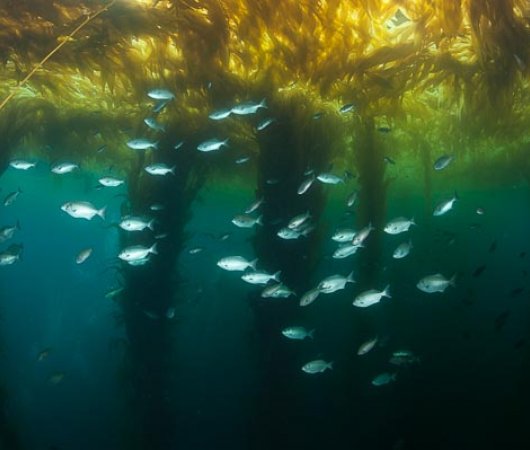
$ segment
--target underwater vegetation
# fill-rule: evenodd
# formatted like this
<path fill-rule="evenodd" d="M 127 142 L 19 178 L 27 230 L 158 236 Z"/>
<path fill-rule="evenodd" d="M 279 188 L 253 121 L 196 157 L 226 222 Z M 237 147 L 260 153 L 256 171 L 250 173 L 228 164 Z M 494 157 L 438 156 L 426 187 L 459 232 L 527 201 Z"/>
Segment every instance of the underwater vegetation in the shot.
<path fill-rule="evenodd" d="M 305 320 L 309 303 L 354 281 L 346 276 L 353 269 L 358 286 L 378 286 L 377 292 L 365 292 L 359 304 L 386 299 L 384 241 L 389 209 L 414 197 L 422 205 L 417 218 L 431 231 L 434 216 L 447 214 L 459 200 L 454 184 L 461 190 L 495 186 L 529 185 L 530 173 L 530 5 L 527 0 L 177 0 L 40 0 L 22 1 L 0 0 L 0 175 L 17 161 L 51 164 L 58 171 L 78 170 L 100 176 L 98 190 L 124 184 L 119 235 L 120 253 L 114 269 L 119 282 L 113 294 L 127 341 L 123 367 L 132 417 L 124 448 L 174 449 L 179 433 L 174 424 L 179 402 L 174 386 L 180 363 L 175 354 L 178 323 L 171 321 L 183 298 L 178 262 L 192 235 L 185 229 L 205 185 L 232 188 L 240 183 L 255 189 L 256 207 L 232 221 L 239 228 L 252 228 L 251 246 L 268 282 L 272 299 L 295 296 L 297 300 L 264 302 L 262 290 L 249 292 L 247 300 L 254 315 L 256 358 L 261 389 L 252 400 L 256 413 L 250 423 L 249 448 L 268 449 L 296 444 L 283 438 L 292 426 L 286 418 L 275 420 L 276 406 L 286 402 L 301 407 L 330 404 L 313 393 L 314 385 L 298 384 L 298 375 L 283 370 L 298 350 L 285 344 L 284 323 Z M 327 204 L 336 205 L 344 189 L 348 189 L 347 209 L 340 229 L 357 230 L 339 251 L 359 254 L 354 264 L 328 287 L 317 282 L 331 223 L 325 212 Z M 331 390 L 345 398 L 332 409 L 347 417 L 348 401 L 355 393 L 349 375 L 355 363 L 347 359 Z M 75 218 L 104 219 L 106 210 L 75 203 L 62 209 Z M 448 272 L 445 277 L 423 280 L 422 292 L 441 292 L 455 283 Z M 357 328 L 371 328 L 373 317 L 340 323 L 344 341 L 352 338 Z M 302 370 L 313 375 L 331 369 L 331 362 L 318 359 Z M 375 387 L 395 382 L 395 373 L 382 373 L 371 382 Z M 416 355 L 400 353 L 392 357 L 404 366 L 417 364 Z M 21 250 L 1 248 L 4 261 L 18 261 Z M 286 332 L 303 341 L 311 332 L 297 329 Z M 1 416 L 0 437 L 14 441 Z M 396 227 L 415 227 L 414 217 L 402 218 Z M 404 258 L 412 248 L 405 243 L 398 253 Z M 253 268 L 251 261 L 228 262 Z M 437 176 L 451 164 L 450 176 Z M 72 168 L 56 167 L 62 161 L 73 164 Z"/>

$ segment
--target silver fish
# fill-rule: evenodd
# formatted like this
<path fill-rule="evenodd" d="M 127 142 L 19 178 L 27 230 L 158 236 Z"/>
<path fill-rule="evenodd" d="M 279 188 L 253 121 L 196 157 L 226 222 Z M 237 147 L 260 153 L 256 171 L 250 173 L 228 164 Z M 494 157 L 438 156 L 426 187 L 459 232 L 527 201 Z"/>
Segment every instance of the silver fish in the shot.
<path fill-rule="evenodd" d="M 385 225 L 384 230 L 387 234 L 396 235 L 408 231 L 411 226 L 416 224 L 413 218 L 409 220 L 403 217 L 399 217 L 390 221 Z"/>
<path fill-rule="evenodd" d="M 292 326 L 286 328 L 282 330 L 282 335 L 290 339 L 297 340 L 303 340 L 307 338 L 313 339 L 315 330 L 313 329 L 309 331 L 306 328 L 298 326 Z"/>
<path fill-rule="evenodd" d="M 8 194 L 5 198 L 3 203 L 5 207 L 6 206 L 9 206 L 13 204 L 17 199 L 20 194 L 22 194 L 22 190 L 19 188 L 18 187 L 17 191 L 12 192 Z"/>
<path fill-rule="evenodd" d="M 353 276 L 353 271 L 346 277 L 339 275 L 333 275 L 326 278 L 319 283 L 318 288 L 321 293 L 325 293 L 327 294 L 335 292 L 344 289 L 347 283 L 355 283 Z"/>
<path fill-rule="evenodd" d="M 398 259 L 405 258 L 410 252 L 413 246 L 412 247 L 412 243 L 410 240 L 407 242 L 401 243 L 394 251 L 392 256 L 394 257 L 392 258 Z"/>
<path fill-rule="evenodd" d="M 362 246 L 363 245 L 359 246 L 348 244 L 346 244 L 341 246 L 333 252 L 332 258 L 337 259 L 343 259 L 356 253 L 358 249 L 362 247 Z"/>
<path fill-rule="evenodd" d="M 356 296 L 353 302 L 353 306 L 361 307 L 363 308 L 368 307 L 380 302 L 383 297 L 391 298 L 389 291 L 389 285 L 387 285 L 383 291 L 378 291 L 373 289 L 365 291 Z"/>
<path fill-rule="evenodd" d="M 322 173 L 317 176 L 317 179 L 321 182 L 325 184 L 331 184 L 335 185 L 341 183 L 345 183 L 344 179 L 333 174 L 327 173 Z"/>
<path fill-rule="evenodd" d="M 444 201 L 437 205 L 433 213 L 433 216 L 439 216 L 443 215 L 452 209 L 455 201 L 459 199 L 457 194 L 455 193 L 453 197 L 451 199 L 447 200 Z"/>
<path fill-rule="evenodd" d="M 264 202 L 264 198 L 262 196 L 255 201 L 248 207 L 246 208 L 245 213 L 246 214 L 250 214 L 257 210 L 262 204 Z"/>
<path fill-rule="evenodd" d="M 428 293 L 442 292 L 443 293 L 448 286 L 455 286 L 456 275 L 453 275 L 450 279 L 446 279 L 442 274 L 437 273 L 437 274 L 427 276 L 421 279 L 417 284 L 417 288 L 422 291 Z"/>
<path fill-rule="evenodd" d="M 308 178 L 304 179 L 298 188 L 297 191 L 298 194 L 301 195 L 308 191 L 308 190 L 312 185 L 316 179 L 313 173 Z"/>
<path fill-rule="evenodd" d="M 360 356 L 366 354 L 372 350 L 374 348 L 378 341 L 378 337 L 376 335 L 376 337 L 366 341 L 362 343 L 359 347 L 356 354 Z"/>
<path fill-rule="evenodd" d="M 362 245 L 369 235 L 374 229 L 374 228 L 370 222 L 369 225 L 364 228 L 357 233 L 354 237 L 352 241 L 352 244 L 358 246 Z"/>
<path fill-rule="evenodd" d="M 323 372 L 328 369 L 332 370 L 333 368 L 333 362 L 327 362 L 323 360 L 314 360 L 307 363 L 302 367 L 302 371 L 309 374 L 314 374 Z"/>
<path fill-rule="evenodd" d="M 156 242 L 150 247 L 145 247 L 140 245 L 125 247 L 117 256 L 124 261 L 129 262 L 139 261 L 143 261 L 148 258 L 150 254 L 157 254 Z"/>
<path fill-rule="evenodd" d="M 158 123 L 156 119 L 152 117 L 148 117 L 144 119 L 144 123 L 151 129 L 157 131 L 165 132 L 165 126 L 159 123 Z"/>
<path fill-rule="evenodd" d="M 259 122 L 256 128 L 257 131 L 261 131 L 268 127 L 273 123 L 276 122 L 276 119 L 272 118 L 268 118 Z"/>
<path fill-rule="evenodd" d="M 11 226 L 5 226 L 1 228 L 0 229 L 0 243 L 2 243 L 12 238 L 17 230 L 20 230 L 20 224 L 18 220 L 15 225 Z"/>
<path fill-rule="evenodd" d="M 231 113 L 238 115 L 244 115 L 255 114 L 259 109 L 263 108 L 267 108 L 266 101 L 267 100 L 263 99 L 259 103 L 249 102 L 244 102 L 237 105 L 231 108 Z"/>
<path fill-rule="evenodd" d="M 68 202 L 62 205 L 61 210 L 67 213 L 71 216 L 75 218 L 80 218 L 90 220 L 96 215 L 100 217 L 104 220 L 105 218 L 106 206 L 100 209 L 98 209 L 88 202 L 77 201 L 75 202 Z"/>
<path fill-rule="evenodd" d="M 358 192 L 356 191 L 354 191 L 348 196 L 346 201 L 347 207 L 351 207 L 354 206 L 358 196 Z"/>
<path fill-rule="evenodd" d="M 170 174 L 175 175 L 175 172 L 176 166 L 169 167 L 169 166 L 163 163 L 155 163 L 149 165 L 144 168 L 145 171 L 151 175 L 160 176 L 164 176 Z"/>
<path fill-rule="evenodd" d="M 209 113 L 209 118 L 217 121 L 225 119 L 229 117 L 231 113 L 231 109 L 223 109 L 212 112 L 210 115 Z"/>
<path fill-rule="evenodd" d="M 355 105 L 353 103 L 349 103 L 344 105 L 339 108 L 339 112 L 344 114 L 352 111 L 355 109 Z"/>
<path fill-rule="evenodd" d="M 141 217 L 133 216 L 124 216 L 120 222 L 119 227 L 127 231 L 142 231 L 149 227 L 150 230 L 154 230 L 155 219 L 147 220 Z"/>
<path fill-rule="evenodd" d="M 36 163 L 27 161 L 25 160 L 16 159 L 9 162 L 9 165 L 13 168 L 19 170 L 27 170 L 36 166 Z"/>
<path fill-rule="evenodd" d="M 377 387 L 385 385 L 395 381 L 397 377 L 397 373 L 383 373 L 378 375 L 371 381 L 372 385 L 377 386 Z"/>
<path fill-rule="evenodd" d="M 144 150 L 152 148 L 157 149 L 158 149 L 158 142 L 143 138 L 139 138 L 128 141 L 126 145 L 130 148 L 136 150 Z"/>
<path fill-rule="evenodd" d="M 263 271 L 256 271 L 254 272 L 245 273 L 241 278 L 246 282 L 252 284 L 266 284 L 272 280 L 279 282 L 280 281 L 279 277 L 282 271 L 278 271 L 273 274 L 268 273 Z"/>
<path fill-rule="evenodd" d="M 168 89 L 160 88 L 153 88 L 155 89 L 150 89 L 147 93 L 148 96 L 153 99 L 158 100 L 170 100 L 174 98 L 175 98 L 175 94 L 174 94 L 170 91 Z"/>
<path fill-rule="evenodd" d="M 228 143 L 229 139 L 221 140 L 216 139 L 212 139 L 200 143 L 197 147 L 198 150 L 202 152 L 208 152 L 221 150 L 219 149 L 224 146 L 228 147 Z"/>
<path fill-rule="evenodd" d="M 91 255 L 93 251 L 93 249 L 92 248 L 88 248 L 81 250 L 77 255 L 74 261 L 78 264 L 81 264 L 85 262 Z"/>
<path fill-rule="evenodd" d="M 354 238 L 357 233 L 355 230 L 351 229 L 338 229 L 333 235 L 331 239 L 336 242 L 342 243 L 351 242 Z"/>
<path fill-rule="evenodd" d="M 75 170 L 79 169 L 79 165 L 69 162 L 64 162 L 55 165 L 51 168 L 51 172 L 55 173 L 56 174 L 65 174 L 73 172 Z"/>
<path fill-rule="evenodd" d="M 443 155 L 436 160 L 434 164 L 434 168 L 435 170 L 440 171 L 444 169 L 454 160 L 454 156 L 452 155 Z"/>
<path fill-rule="evenodd" d="M 392 364 L 399 366 L 408 366 L 420 363 L 420 358 L 412 352 L 408 350 L 400 350 L 392 353 L 392 356 L 389 361 Z"/>
<path fill-rule="evenodd" d="M 311 216 L 311 215 L 308 210 L 307 212 L 296 216 L 292 219 L 289 222 L 287 227 L 290 229 L 295 230 L 297 229 L 308 220 Z"/>
<path fill-rule="evenodd" d="M 98 179 L 99 184 L 105 187 L 117 187 L 121 185 L 125 182 L 123 179 L 116 178 L 111 176 L 107 176 Z"/>
<path fill-rule="evenodd" d="M 267 287 L 262 291 L 261 296 L 263 298 L 287 298 L 292 295 L 296 295 L 295 292 L 282 283 L 278 283 Z"/>
<path fill-rule="evenodd" d="M 22 256 L 23 249 L 23 245 L 19 244 L 12 244 L 4 251 L 0 253 L 0 266 L 6 266 L 14 264 L 20 260 L 21 260 Z"/>
<path fill-rule="evenodd" d="M 241 228 L 251 228 L 255 226 L 256 224 L 261 225 L 263 225 L 262 221 L 262 217 L 261 215 L 257 218 L 245 215 L 237 215 L 232 219 L 232 223 L 238 227 Z"/>
<path fill-rule="evenodd" d="M 221 259 L 217 262 L 217 266 L 225 270 L 230 271 L 244 271 L 248 268 L 252 268 L 255 272 L 258 260 L 254 259 L 253 261 L 249 261 L 243 257 L 239 256 L 231 256 L 229 257 L 225 257 Z"/>
<path fill-rule="evenodd" d="M 314 288 L 305 293 L 301 298 L 299 304 L 301 306 L 307 306 L 312 303 L 316 300 L 320 293 L 320 291 L 318 288 Z"/>

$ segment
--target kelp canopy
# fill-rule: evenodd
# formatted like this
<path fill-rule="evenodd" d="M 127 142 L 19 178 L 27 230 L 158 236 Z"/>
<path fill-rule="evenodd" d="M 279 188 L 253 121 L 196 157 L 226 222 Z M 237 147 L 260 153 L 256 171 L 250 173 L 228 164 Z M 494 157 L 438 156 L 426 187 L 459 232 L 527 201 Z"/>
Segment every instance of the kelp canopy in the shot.
<path fill-rule="evenodd" d="M 392 144 L 402 159 L 412 157 L 425 145 L 474 155 L 486 163 L 517 161 L 520 165 L 530 138 L 530 2 L 526 0 L 272 0 L 116 0 L 105 3 L 99 0 L 0 0 L 2 12 L 0 19 L 0 95 L 2 100 L 16 89 L 13 98 L 0 110 L 2 146 L 12 150 L 31 139 L 93 153 L 93 139 L 85 133 L 97 129 L 111 149 L 110 157 L 125 165 L 130 155 L 124 144 L 126 137 L 139 131 L 146 113 L 146 90 L 152 87 L 167 87 L 177 94 L 176 100 L 164 112 L 167 121 L 182 123 L 190 134 L 217 130 L 208 120 L 208 112 L 241 100 L 267 98 L 272 109 L 293 98 L 312 113 L 326 110 L 342 120 L 336 110 L 342 103 L 355 103 L 354 126 L 360 117 L 369 117 L 375 124 L 393 127 Z M 334 136 L 341 149 L 338 156 L 348 159 L 356 132 L 344 125 L 344 133 Z M 223 123 L 223 132 L 237 142 L 247 142 L 252 135 L 243 125 Z M 23 86 L 17 86 L 38 63 L 61 43 L 61 48 L 39 68 Z"/>

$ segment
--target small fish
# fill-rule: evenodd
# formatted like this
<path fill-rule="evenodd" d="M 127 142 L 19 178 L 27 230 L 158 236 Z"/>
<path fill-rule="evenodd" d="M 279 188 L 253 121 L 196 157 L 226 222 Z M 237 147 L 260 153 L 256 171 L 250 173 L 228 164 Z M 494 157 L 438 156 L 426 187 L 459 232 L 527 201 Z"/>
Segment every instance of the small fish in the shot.
<path fill-rule="evenodd" d="M 276 122 L 276 119 L 274 118 L 267 118 L 261 121 L 260 121 L 256 127 L 257 132 L 258 131 L 261 131 L 268 127 L 275 122 Z"/>
<path fill-rule="evenodd" d="M 266 101 L 267 100 L 263 99 L 259 103 L 251 102 L 244 102 L 237 105 L 231 108 L 231 113 L 238 115 L 244 115 L 255 114 L 259 109 L 263 108 L 267 108 Z"/>
<path fill-rule="evenodd" d="M 355 109 L 355 105 L 353 103 L 349 103 L 344 105 L 339 108 L 339 112 L 343 114 L 346 113 L 353 111 Z"/>
<path fill-rule="evenodd" d="M 347 197 L 346 202 L 347 207 L 353 207 L 356 201 L 358 196 L 358 192 L 356 191 L 354 191 Z"/>
<path fill-rule="evenodd" d="M 497 241 L 495 241 L 497 240 L 493 241 L 489 248 L 489 253 L 494 253 L 497 248 Z"/>
<path fill-rule="evenodd" d="M 96 153 L 101 153 L 108 147 L 105 145 L 103 145 L 101 146 L 96 149 Z"/>
<path fill-rule="evenodd" d="M 175 175 L 175 172 L 176 166 L 169 167 L 169 166 L 163 163 L 155 163 L 149 165 L 144 168 L 145 171 L 151 175 L 160 176 L 164 176 L 170 174 Z"/>
<path fill-rule="evenodd" d="M 478 207 L 476 210 L 476 214 L 479 215 L 484 215 L 485 213 L 485 209 L 481 207 Z"/>
<path fill-rule="evenodd" d="M 391 165 L 395 165 L 396 164 L 395 160 L 387 156 L 384 157 L 384 162 Z"/>
<path fill-rule="evenodd" d="M 437 205 L 433 213 L 433 216 L 440 216 L 445 214 L 452 209 L 454 204 L 459 198 L 457 194 L 455 193 L 453 197 L 451 199 L 447 200 L 444 201 Z"/>
<path fill-rule="evenodd" d="M 357 233 L 355 235 L 352 241 L 352 244 L 356 246 L 361 246 L 368 237 L 371 232 L 375 229 L 370 222 L 369 224 Z"/>
<path fill-rule="evenodd" d="M 210 113 L 208 117 L 213 120 L 218 121 L 223 120 L 229 117 L 231 113 L 231 109 L 221 109 Z"/>
<path fill-rule="evenodd" d="M 519 254 L 519 258 L 525 258 L 527 253 L 528 252 L 524 251 L 520 253 Z"/>
<path fill-rule="evenodd" d="M 86 249 L 82 249 L 77 255 L 75 259 L 76 264 L 79 264 L 77 265 L 84 263 L 91 255 L 93 251 L 93 249 L 91 248 L 84 248 Z"/>
<path fill-rule="evenodd" d="M 55 372 L 57 373 L 53 373 L 48 379 L 48 381 L 52 384 L 56 385 L 58 384 L 64 379 L 65 375 L 63 372 Z"/>
<path fill-rule="evenodd" d="M 167 319 L 171 320 L 172 319 L 175 317 L 176 309 L 175 307 L 169 307 L 167 310 L 165 315 Z"/>
<path fill-rule="evenodd" d="M 391 128 L 386 126 L 380 126 L 382 127 L 378 127 L 377 130 L 378 131 L 382 133 L 389 133 L 391 132 Z"/>
<path fill-rule="evenodd" d="M 119 223 L 119 227 L 127 231 L 142 231 L 147 228 L 153 231 L 154 229 L 155 219 L 145 219 L 141 217 L 135 216 L 124 216 Z"/>
<path fill-rule="evenodd" d="M 414 218 L 410 219 L 410 220 L 403 217 L 398 217 L 388 222 L 384 228 L 384 232 L 388 234 L 395 235 L 405 232 L 409 230 L 410 226 L 416 225 Z"/>
<path fill-rule="evenodd" d="M 284 329 L 282 331 L 283 336 L 293 340 L 303 340 L 306 338 L 314 339 L 314 334 L 315 330 L 313 329 L 309 331 L 306 328 L 298 326 L 292 326 Z"/>
<path fill-rule="evenodd" d="M 345 183 L 344 179 L 333 174 L 327 173 L 322 173 L 317 176 L 318 180 L 324 184 L 330 184 L 335 185 L 341 183 Z"/>
<path fill-rule="evenodd" d="M 487 266 L 486 265 L 482 265 L 478 267 L 475 269 L 472 275 L 474 276 L 472 277 L 478 277 L 483 273 Z"/>
<path fill-rule="evenodd" d="M 412 242 L 409 240 L 408 242 L 404 242 L 399 245 L 394 251 L 392 255 L 394 259 L 400 259 L 404 258 L 409 255 L 410 252 L 413 247 Z"/>
<path fill-rule="evenodd" d="M 255 226 L 256 224 L 261 225 L 263 225 L 262 220 L 262 216 L 260 215 L 259 217 L 255 218 L 250 216 L 244 215 L 238 215 L 233 218 L 231 222 L 235 225 L 240 228 L 251 228 Z"/>
<path fill-rule="evenodd" d="M 2 243 L 10 239 L 14 236 L 15 232 L 21 229 L 19 221 L 14 225 L 12 226 L 5 226 L 1 228 L 0 229 L 0 243 Z"/>
<path fill-rule="evenodd" d="M 102 209 L 98 209 L 88 202 L 80 201 L 74 202 L 67 202 L 61 206 L 61 210 L 65 212 L 71 216 L 75 218 L 80 218 L 90 220 L 97 215 L 102 219 L 105 220 L 106 205 Z"/>
<path fill-rule="evenodd" d="M 353 276 L 353 271 L 346 277 L 339 275 L 333 275 L 326 278 L 319 283 L 318 288 L 321 293 L 325 293 L 327 294 L 335 292 L 344 289 L 347 283 L 355 283 Z"/>
<path fill-rule="evenodd" d="M 449 280 L 445 278 L 442 274 L 437 273 L 437 274 L 427 276 L 421 279 L 416 285 L 418 289 L 426 293 L 444 292 L 447 287 L 451 286 L 455 287 L 455 283 L 456 275 L 453 275 Z"/>
<path fill-rule="evenodd" d="M 200 143 L 197 147 L 198 150 L 202 152 L 206 152 L 217 151 L 221 149 L 221 147 L 225 146 L 228 147 L 228 143 L 229 139 L 221 140 L 216 139 L 212 139 Z"/>
<path fill-rule="evenodd" d="M 392 357 L 390 358 L 389 363 L 394 365 L 406 367 L 411 365 L 420 363 L 420 358 L 416 356 L 413 352 L 406 350 L 399 350 L 401 351 L 396 351 L 392 353 Z"/>
<path fill-rule="evenodd" d="M 37 361 L 40 362 L 44 361 L 49 355 L 51 351 L 51 348 L 45 348 L 38 353 L 37 357 Z"/>
<path fill-rule="evenodd" d="M 160 318 L 159 314 L 156 313 L 156 312 L 148 310 L 144 310 L 142 311 L 149 319 L 154 320 L 159 320 Z"/>
<path fill-rule="evenodd" d="M 295 230 L 297 229 L 308 220 L 311 216 L 311 215 L 308 210 L 307 212 L 296 216 L 292 219 L 289 221 L 288 226 L 289 229 Z"/>
<path fill-rule="evenodd" d="M 159 203 L 155 203 L 149 206 L 150 210 L 155 211 L 161 211 L 165 209 L 165 206 Z"/>
<path fill-rule="evenodd" d="M 17 199 L 20 194 L 22 194 L 22 190 L 19 188 L 18 187 L 17 191 L 12 192 L 5 197 L 4 202 L 3 201 L 4 206 L 9 206 L 13 204 Z"/>
<path fill-rule="evenodd" d="M 319 120 L 323 117 L 325 113 L 323 112 L 317 112 L 313 114 L 312 117 L 313 120 Z"/>
<path fill-rule="evenodd" d="M 454 160 L 454 156 L 452 155 L 441 155 L 434 163 L 434 169 L 438 171 L 440 171 L 444 169 L 449 166 L 450 163 Z"/>
<path fill-rule="evenodd" d="M 144 123 L 151 129 L 155 131 L 158 131 L 165 132 L 165 126 L 159 123 L 158 123 L 156 119 L 152 117 L 148 117 L 144 119 Z"/>
<path fill-rule="evenodd" d="M 271 285 L 267 287 L 262 291 L 261 296 L 263 298 L 287 298 L 292 295 L 296 295 L 295 292 L 282 283 L 276 283 L 278 284 Z"/>
<path fill-rule="evenodd" d="M 109 299 L 113 299 L 119 296 L 124 290 L 124 288 L 123 287 L 119 287 L 117 288 L 113 288 L 106 292 L 105 294 L 105 298 Z"/>
<path fill-rule="evenodd" d="M 380 302 L 383 297 L 391 298 L 389 291 L 389 285 L 387 285 L 383 291 L 378 291 L 373 289 L 365 291 L 358 295 L 356 297 L 353 302 L 353 306 L 361 307 L 365 308 L 373 305 Z"/>
<path fill-rule="evenodd" d="M 52 172 L 56 174 L 67 174 L 79 169 L 79 165 L 74 163 L 68 162 L 63 162 L 52 166 L 51 171 Z"/>
<path fill-rule="evenodd" d="M 235 160 L 235 163 L 239 165 L 243 164 L 249 161 L 250 159 L 250 157 L 248 156 L 243 156 L 245 157 L 241 157 Z"/>
<path fill-rule="evenodd" d="M 362 343 L 359 347 L 357 351 L 357 355 L 361 356 L 366 354 L 372 350 L 374 348 L 378 341 L 378 337 L 376 335 L 376 337 L 366 341 Z"/>
<path fill-rule="evenodd" d="M 351 242 L 355 236 L 357 234 L 355 230 L 351 229 L 338 229 L 333 235 L 331 239 L 336 242 L 342 243 Z"/>
<path fill-rule="evenodd" d="M 254 271 L 256 272 L 251 272 L 244 274 L 241 278 L 246 282 L 252 284 L 266 284 L 272 280 L 280 282 L 279 277 L 282 271 L 278 271 L 273 274 L 268 273 L 263 271 Z"/>
<path fill-rule="evenodd" d="M 279 180 L 275 178 L 270 178 L 266 180 L 266 184 L 271 185 L 275 185 L 279 183 Z"/>
<path fill-rule="evenodd" d="M 168 101 L 173 99 L 176 96 L 172 92 L 167 89 L 163 88 L 153 88 L 155 89 L 150 89 L 147 93 L 148 96 L 153 99 L 158 100 L 164 100 Z"/>
<path fill-rule="evenodd" d="M 128 262 L 135 261 L 143 261 L 148 258 L 149 254 L 158 254 L 156 246 L 158 245 L 155 243 L 150 247 L 146 247 L 139 245 L 127 247 L 120 252 L 118 256 L 121 260 Z"/>
<path fill-rule="evenodd" d="M 173 148 L 174 150 L 178 150 L 184 145 L 184 141 L 178 141 L 178 142 L 174 144 Z"/>
<path fill-rule="evenodd" d="M 139 139 L 135 139 L 128 141 L 126 145 L 130 148 L 136 150 L 144 150 L 152 148 L 154 149 L 158 149 L 158 141 L 156 142 L 148 139 L 142 138 L 137 138 Z"/>
<path fill-rule="evenodd" d="M 152 108 L 153 113 L 157 114 L 163 110 L 168 104 L 170 100 L 160 100 L 153 106 L 153 110 Z"/>
<path fill-rule="evenodd" d="M 261 197 L 256 200 L 248 207 L 246 208 L 245 213 L 246 214 L 250 214 L 257 210 L 263 203 L 265 198 Z"/>
<path fill-rule="evenodd" d="M 200 253 L 204 250 L 202 247 L 194 247 L 196 248 L 192 248 L 187 252 L 191 255 L 194 255 Z"/>
<path fill-rule="evenodd" d="M 397 373 L 384 373 L 377 375 L 371 382 L 371 384 L 378 387 L 381 386 L 391 383 L 395 381 L 397 377 Z"/>
<path fill-rule="evenodd" d="M 349 244 L 346 244 L 341 246 L 333 252 L 332 258 L 337 259 L 343 259 L 356 253 L 358 249 L 362 247 L 363 246 L 357 246 Z"/>
<path fill-rule="evenodd" d="M 314 174 L 311 174 L 308 178 L 304 179 L 300 185 L 297 190 L 297 194 L 301 195 L 308 191 L 309 188 L 311 187 L 315 180 L 315 178 Z"/>
<path fill-rule="evenodd" d="M 102 186 L 107 187 L 117 187 L 121 185 L 125 182 L 123 179 L 116 178 L 111 176 L 107 176 L 98 179 L 98 183 Z"/>
<path fill-rule="evenodd" d="M 299 238 L 304 235 L 305 236 L 306 235 L 298 230 L 292 229 L 291 229 L 287 227 L 283 227 L 277 232 L 277 236 L 285 240 L 294 240 Z"/>
<path fill-rule="evenodd" d="M 496 331 L 500 331 L 505 325 L 507 320 L 510 315 L 510 311 L 504 311 L 496 317 L 495 322 L 495 327 Z"/>
<path fill-rule="evenodd" d="M 22 259 L 23 245 L 19 244 L 12 244 L 4 251 L 0 253 L 0 266 L 6 266 L 14 264 Z"/>
<path fill-rule="evenodd" d="M 314 374 L 323 372 L 328 369 L 331 370 L 333 369 L 333 362 L 327 362 L 323 360 L 314 360 L 307 363 L 302 367 L 302 371 L 309 374 Z"/>
<path fill-rule="evenodd" d="M 320 293 L 320 291 L 317 287 L 306 292 L 301 298 L 299 304 L 301 306 L 306 306 L 312 303 L 316 300 Z"/>
<path fill-rule="evenodd" d="M 19 170 L 27 170 L 35 167 L 37 163 L 27 161 L 25 160 L 15 159 L 17 160 L 10 160 L 9 165 L 13 168 Z"/>
<path fill-rule="evenodd" d="M 225 257 L 221 259 L 217 262 L 217 266 L 225 270 L 230 271 L 244 271 L 248 268 L 252 268 L 256 272 L 256 265 L 258 261 L 257 258 L 250 262 L 243 257 L 239 256 L 231 256 L 229 257 Z"/>

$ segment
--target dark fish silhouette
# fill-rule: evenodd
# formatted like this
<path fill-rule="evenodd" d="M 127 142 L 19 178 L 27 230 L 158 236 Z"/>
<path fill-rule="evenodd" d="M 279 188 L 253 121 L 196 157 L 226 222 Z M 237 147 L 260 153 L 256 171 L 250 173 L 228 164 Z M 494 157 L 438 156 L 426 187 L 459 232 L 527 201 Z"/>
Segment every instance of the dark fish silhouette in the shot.
<path fill-rule="evenodd" d="M 382 133 L 387 133 L 391 132 L 391 128 L 384 126 L 377 128 L 378 131 Z"/>
<path fill-rule="evenodd" d="M 474 276 L 472 277 L 478 277 L 483 273 L 487 266 L 486 265 L 482 265 L 475 269 L 475 270 L 472 275 Z"/>
<path fill-rule="evenodd" d="M 384 161 L 388 164 L 394 165 L 397 163 L 391 158 L 386 156 L 385 158 L 384 156 Z"/>
<path fill-rule="evenodd" d="M 524 258 L 526 255 L 527 254 L 525 250 L 523 253 L 522 251 L 519 255 L 520 258 Z"/>
<path fill-rule="evenodd" d="M 514 298 L 521 294 L 524 290 L 524 288 L 522 287 L 521 287 L 513 289 L 510 293 L 510 298 Z"/>
<path fill-rule="evenodd" d="M 508 311 L 504 311 L 504 312 L 498 315 L 495 320 L 495 327 L 496 331 L 500 331 L 504 326 L 510 314 L 510 312 Z"/>
<path fill-rule="evenodd" d="M 492 253 L 496 250 L 497 246 L 497 241 L 495 241 L 497 240 L 493 241 L 489 248 L 489 252 Z"/>

